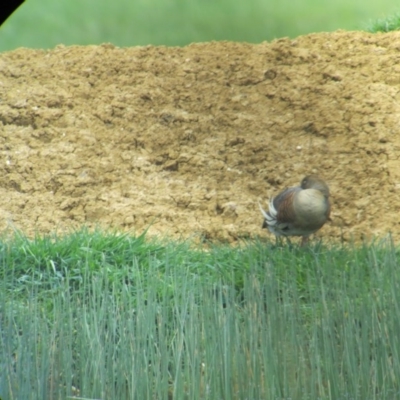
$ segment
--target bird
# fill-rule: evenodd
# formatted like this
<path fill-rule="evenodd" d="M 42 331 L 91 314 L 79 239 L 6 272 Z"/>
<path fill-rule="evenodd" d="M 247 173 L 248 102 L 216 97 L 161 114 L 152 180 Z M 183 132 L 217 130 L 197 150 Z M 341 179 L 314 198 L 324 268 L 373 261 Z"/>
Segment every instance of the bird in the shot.
<path fill-rule="evenodd" d="M 312 174 L 304 177 L 299 186 L 287 188 L 274 197 L 269 202 L 269 210 L 265 211 L 259 202 L 260 209 L 264 219 L 262 228 L 266 228 L 277 237 L 284 236 L 288 239 L 289 236 L 302 236 L 301 246 L 304 246 L 308 242 L 310 235 L 317 231 L 329 220 L 331 207 L 329 199 L 330 195 L 330 191 L 326 182 L 317 175 Z"/>

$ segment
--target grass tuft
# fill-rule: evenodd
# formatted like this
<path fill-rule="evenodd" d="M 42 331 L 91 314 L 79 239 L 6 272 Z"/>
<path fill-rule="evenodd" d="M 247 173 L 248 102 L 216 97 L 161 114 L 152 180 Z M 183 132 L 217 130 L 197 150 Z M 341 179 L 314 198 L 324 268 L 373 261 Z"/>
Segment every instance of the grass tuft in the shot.
<path fill-rule="evenodd" d="M 400 29 L 400 14 L 398 13 L 394 13 L 394 14 L 387 17 L 370 22 L 367 26 L 366 30 L 373 33 L 383 32 L 387 32 L 396 31 Z"/>

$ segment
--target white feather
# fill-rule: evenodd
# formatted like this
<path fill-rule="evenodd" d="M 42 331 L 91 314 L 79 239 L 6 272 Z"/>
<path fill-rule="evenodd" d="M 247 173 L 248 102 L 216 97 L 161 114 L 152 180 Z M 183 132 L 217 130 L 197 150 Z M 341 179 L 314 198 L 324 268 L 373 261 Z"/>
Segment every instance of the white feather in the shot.
<path fill-rule="evenodd" d="M 274 198 L 271 198 L 269 202 L 269 218 L 267 218 L 267 223 L 274 225 L 277 223 L 277 216 L 278 212 L 275 207 L 274 204 Z"/>
<path fill-rule="evenodd" d="M 263 209 L 259 201 L 259 204 L 258 202 L 260 210 L 265 219 L 268 226 L 271 226 L 276 225 L 277 221 L 276 217 L 277 215 L 277 211 L 274 206 L 273 204 L 273 200 L 272 198 L 269 202 L 269 211 L 267 212 Z"/>
<path fill-rule="evenodd" d="M 261 212 L 265 219 L 268 219 L 269 217 L 268 213 L 263 209 L 259 201 L 258 203 L 259 207 Z"/>

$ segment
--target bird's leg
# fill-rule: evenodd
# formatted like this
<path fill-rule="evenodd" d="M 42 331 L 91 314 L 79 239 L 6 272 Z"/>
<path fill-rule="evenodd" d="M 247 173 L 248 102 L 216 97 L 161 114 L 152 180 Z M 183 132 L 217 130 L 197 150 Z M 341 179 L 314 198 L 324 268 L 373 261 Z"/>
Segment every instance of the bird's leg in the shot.
<path fill-rule="evenodd" d="M 283 247 L 282 238 L 282 236 L 276 235 L 275 238 L 275 243 L 276 247 Z"/>
<path fill-rule="evenodd" d="M 285 236 L 286 241 L 287 245 L 290 250 L 293 250 L 293 245 L 289 237 L 290 236 Z"/>
<path fill-rule="evenodd" d="M 302 238 L 301 242 L 300 247 L 303 247 L 307 245 L 309 241 L 309 236 L 302 236 Z"/>

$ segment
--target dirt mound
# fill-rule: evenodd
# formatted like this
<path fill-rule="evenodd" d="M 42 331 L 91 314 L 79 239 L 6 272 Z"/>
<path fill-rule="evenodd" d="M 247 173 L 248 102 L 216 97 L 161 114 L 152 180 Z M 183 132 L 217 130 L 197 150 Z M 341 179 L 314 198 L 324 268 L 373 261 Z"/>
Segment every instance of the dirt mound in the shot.
<path fill-rule="evenodd" d="M 333 219 L 318 234 L 335 239 L 385 234 L 390 230 L 396 239 L 400 238 L 400 120 L 400 32 L 374 35 L 360 32 L 336 32 L 309 35 L 292 40 L 282 39 L 257 45 L 223 42 L 195 44 L 182 48 L 151 47 L 117 48 L 111 45 L 80 47 L 61 47 L 48 51 L 21 49 L 0 55 L 0 228 L 15 227 L 28 234 L 58 231 L 81 225 L 96 225 L 140 232 L 151 224 L 150 233 L 186 238 L 200 236 L 231 241 L 241 237 L 268 234 L 261 229 L 262 220 L 256 201 L 267 199 L 285 186 L 297 184 L 306 173 L 319 172 L 330 184 L 333 201 Z"/>

